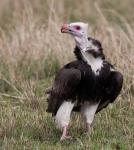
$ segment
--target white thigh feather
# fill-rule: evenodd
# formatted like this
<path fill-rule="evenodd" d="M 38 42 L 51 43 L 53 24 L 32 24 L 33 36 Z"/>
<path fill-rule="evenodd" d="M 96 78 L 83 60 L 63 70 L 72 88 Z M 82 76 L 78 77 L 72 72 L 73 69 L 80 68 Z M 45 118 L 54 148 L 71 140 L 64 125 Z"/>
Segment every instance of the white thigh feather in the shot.
<path fill-rule="evenodd" d="M 70 116 L 73 108 L 75 104 L 75 103 L 70 102 L 68 101 L 64 101 L 57 112 L 56 116 L 55 117 L 55 123 L 56 121 L 57 128 L 62 128 L 66 126 L 68 126 L 70 120 Z"/>

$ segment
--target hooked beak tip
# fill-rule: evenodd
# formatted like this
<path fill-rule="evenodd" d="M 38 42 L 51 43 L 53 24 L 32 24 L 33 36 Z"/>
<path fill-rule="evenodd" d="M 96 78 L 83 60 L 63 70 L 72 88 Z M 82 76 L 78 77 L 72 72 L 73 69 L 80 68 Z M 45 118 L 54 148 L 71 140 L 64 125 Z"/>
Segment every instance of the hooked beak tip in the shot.
<path fill-rule="evenodd" d="M 64 24 L 61 28 L 61 33 L 67 33 L 68 29 L 68 25 L 66 24 Z"/>

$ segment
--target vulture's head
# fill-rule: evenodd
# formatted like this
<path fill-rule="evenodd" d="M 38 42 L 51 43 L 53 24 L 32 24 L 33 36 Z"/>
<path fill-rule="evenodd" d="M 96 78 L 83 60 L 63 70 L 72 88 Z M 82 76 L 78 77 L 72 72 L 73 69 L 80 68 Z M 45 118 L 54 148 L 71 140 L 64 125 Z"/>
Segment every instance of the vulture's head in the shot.
<path fill-rule="evenodd" d="M 74 22 L 76 23 L 64 24 L 61 28 L 61 32 L 63 33 L 67 33 L 71 35 L 72 35 L 76 42 L 76 45 L 81 49 L 85 49 L 83 48 L 87 47 L 88 39 L 88 34 L 87 36 L 88 29 L 88 25 L 87 23 L 79 22 Z"/>
<path fill-rule="evenodd" d="M 81 37 L 79 38 L 87 36 L 88 26 L 88 24 L 87 23 L 79 22 L 75 22 L 77 23 L 64 24 L 61 29 L 61 32 L 64 33 L 68 33 L 75 37 Z"/>

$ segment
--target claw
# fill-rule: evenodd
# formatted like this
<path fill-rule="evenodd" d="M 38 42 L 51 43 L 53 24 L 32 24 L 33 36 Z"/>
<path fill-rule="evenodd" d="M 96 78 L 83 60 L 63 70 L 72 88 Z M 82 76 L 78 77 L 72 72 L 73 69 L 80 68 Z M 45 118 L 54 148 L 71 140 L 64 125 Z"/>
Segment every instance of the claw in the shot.
<path fill-rule="evenodd" d="M 60 141 L 62 141 L 68 139 L 72 139 L 72 137 L 70 136 L 61 136 Z"/>

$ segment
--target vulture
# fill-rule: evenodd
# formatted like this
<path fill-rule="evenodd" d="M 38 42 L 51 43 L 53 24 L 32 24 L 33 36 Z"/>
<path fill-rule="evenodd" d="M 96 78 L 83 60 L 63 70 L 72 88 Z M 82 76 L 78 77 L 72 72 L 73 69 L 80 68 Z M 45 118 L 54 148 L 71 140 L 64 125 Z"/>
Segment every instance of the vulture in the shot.
<path fill-rule="evenodd" d="M 49 95 L 48 98 L 48 103 L 47 112 L 51 113 L 54 118 L 57 127 L 62 131 L 61 140 L 72 138 L 68 134 L 69 124 L 70 118 L 72 111 L 79 112 L 81 113 L 82 118 L 84 122 L 87 133 L 90 133 L 91 129 L 91 124 L 93 121 L 95 114 L 102 110 L 102 109 L 106 107 L 111 103 L 113 103 L 119 94 L 122 88 L 123 80 L 123 76 L 120 72 L 115 69 L 113 65 L 108 62 L 105 57 L 101 43 L 97 40 L 88 36 L 87 31 L 88 33 L 88 24 L 81 22 L 74 22 L 76 23 L 64 24 L 61 28 L 61 32 L 70 34 L 74 38 L 76 45 L 74 51 L 75 57 L 76 55 L 76 60 L 70 62 L 62 67 L 58 72 L 55 77 L 54 83 L 50 89 L 45 92 Z"/>

